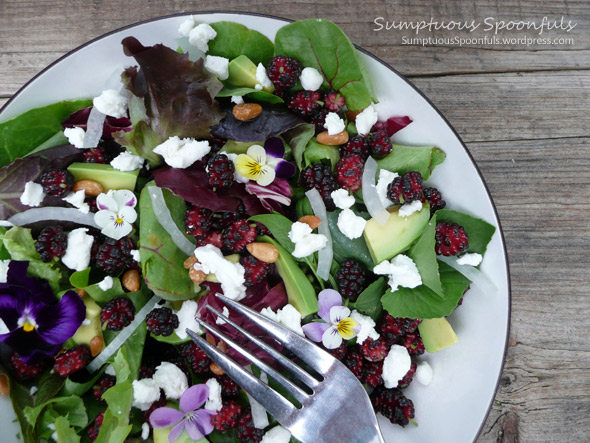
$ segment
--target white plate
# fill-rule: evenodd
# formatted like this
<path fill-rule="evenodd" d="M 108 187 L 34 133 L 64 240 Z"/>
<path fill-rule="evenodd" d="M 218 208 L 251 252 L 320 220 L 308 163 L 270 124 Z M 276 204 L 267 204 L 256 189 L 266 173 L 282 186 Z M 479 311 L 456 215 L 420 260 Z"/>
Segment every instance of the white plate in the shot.
<path fill-rule="evenodd" d="M 380 424 L 388 442 L 441 442 L 457 443 L 474 441 L 483 425 L 494 398 L 503 364 L 509 327 L 510 293 L 507 257 L 501 231 L 497 230 L 490 244 L 481 268 L 496 283 L 497 293 L 482 293 L 476 288 L 469 290 L 463 304 L 449 320 L 460 338 L 459 343 L 443 351 L 423 357 L 432 365 L 435 374 L 432 384 L 426 388 L 414 382 L 405 392 L 415 403 L 417 427 L 410 425 L 403 429 L 380 417 Z M 450 208 L 462 210 L 500 227 L 496 211 L 480 172 L 459 136 L 427 98 L 396 71 L 364 50 L 363 57 L 369 69 L 385 117 L 393 115 L 409 115 L 415 122 L 393 136 L 395 142 L 412 145 L 436 145 L 446 152 L 447 160 L 436 168 L 429 182 L 440 188 Z M 126 36 L 136 36 L 145 46 L 160 43 L 175 47 L 178 25 L 186 18 L 182 14 L 140 23 L 108 34 L 90 42 L 64 56 L 39 74 L 19 91 L 0 111 L 0 122 L 31 108 L 46 105 L 63 99 L 84 98 L 98 95 L 109 78 L 123 67 L 133 64 L 133 60 L 123 54 L 120 42 Z M 286 24 L 285 20 L 266 16 L 229 13 L 198 14 L 198 21 L 208 23 L 224 20 L 238 22 L 261 32 L 273 40 L 277 30 Z M 5 439 L 15 436 L 19 429 L 13 422 L 14 413 L 8 400 L 4 397 L 0 404 L 0 425 Z"/>

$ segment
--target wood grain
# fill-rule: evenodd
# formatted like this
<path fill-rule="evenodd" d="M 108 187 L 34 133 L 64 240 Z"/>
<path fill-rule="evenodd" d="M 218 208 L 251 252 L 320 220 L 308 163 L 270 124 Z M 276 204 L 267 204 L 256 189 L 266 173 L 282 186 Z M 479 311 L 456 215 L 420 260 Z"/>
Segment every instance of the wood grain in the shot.
<path fill-rule="evenodd" d="M 440 2 L 435 0 L 397 1 L 373 0 L 362 2 L 347 0 L 337 2 L 308 0 L 293 3 L 281 0 L 241 2 L 236 0 L 162 1 L 127 0 L 125 8 L 116 0 L 0 0 L 0 106 L 24 83 L 51 62 L 77 46 L 104 33 L 141 20 L 184 11 L 230 10 L 272 14 L 295 19 L 322 17 L 336 21 L 353 40 L 406 75 L 437 105 L 466 141 L 485 178 L 496 203 L 505 234 L 511 268 L 513 298 L 511 344 L 496 402 L 478 441 L 482 443 L 503 442 L 586 442 L 590 433 L 590 349 L 587 330 L 590 303 L 587 266 L 590 262 L 590 219 L 588 215 L 590 148 L 590 9 L 586 0 L 539 1 L 531 0 Z M 412 32 L 374 30 L 376 16 L 392 21 L 444 20 L 467 21 L 493 17 L 498 20 L 539 20 L 543 18 L 573 20 L 578 24 L 571 32 L 553 31 L 542 34 L 548 38 L 572 37 L 572 42 L 542 45 L 508 44 L 435 45 L 404 44 L 402 39 L 412 37 Z M 481 30 L 473 33 L 452 31 L 422 32 L 419 36 L 440 38 L 486 36 Z M 499 37 L 535 36 L 535 32 L 518 33 L 504 31 Z"/>

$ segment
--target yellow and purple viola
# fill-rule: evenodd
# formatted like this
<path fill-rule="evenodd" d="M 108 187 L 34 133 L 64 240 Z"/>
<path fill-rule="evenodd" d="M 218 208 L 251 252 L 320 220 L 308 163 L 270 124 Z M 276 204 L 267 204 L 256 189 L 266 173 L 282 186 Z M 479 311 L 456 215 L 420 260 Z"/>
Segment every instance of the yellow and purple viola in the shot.
<path fill-rule="evenodd" d="M 356 336 L 360 328 L 358 322 L 350 317 L 351 312 L 349 308 L 342 305 L 342 297 L 338 292 L 332 289 L 325 289 L 318 294 L 318 304 L 319 308 L 318 315 L 322 321 L 314 321 L 302 326 L 305 335 L 311 340 L 315 342 L 321 342 L 328 349 L 333 349 L 337 348 L 342 344 L 343 340 L 350 340 Z"/>
<path fill-rule="evenodd" d="M 236 170 L 239 175 L 256 182 L 259 186 L 268 186 L 277 178 L 287 179 L 293 176 L 295 172 L 295 165 L 288 161 L 284 160 L 285 149 L 283 141 L 279 138 L 275 137 L 271 137 L 264 142 L 264 147 L 259 145 L 253 145 L 249 147 L 246 153 L 238 155 L 234 162 Z"/>
<path fill-rule="evenodd" d="M 73 336 L 84 320 L 86 313 L 86 308 L 79 295 L 72 291 L 67 291 L 58 301 L 47 281 L 27 276 L 28 262 L 24 261 L 11 261 L 8 268 L 6 282 L 0 284 L 0 341 L 11 347 L 13 351 L 19 354 L 24 362 L 34 360 L 57 353 L 63 343 Z"/>

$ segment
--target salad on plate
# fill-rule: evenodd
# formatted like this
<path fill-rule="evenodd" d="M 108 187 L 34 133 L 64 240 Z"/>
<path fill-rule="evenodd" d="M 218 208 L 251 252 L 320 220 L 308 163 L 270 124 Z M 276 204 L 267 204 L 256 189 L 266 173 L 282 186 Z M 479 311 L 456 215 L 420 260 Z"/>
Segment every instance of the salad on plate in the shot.
<path fill-rule="evenodd" d="M 272 359 L 205 308 L 207 303 L 255 334 L 259 332 L 217 298 L 216 293 L 238 301 L 327 349 L 353 372 L 369 393 L 374 409 L 394 424 L 414 427 L 416 406 L 404 392 L 411 383 L 427 386 L 436 375 L 436 353 L 459 341 L 447 317 L 459 307 L 471 284 L 488 291 L 494 284 L 478 269 L 496 227 L 471 215 L 446 206 L 444 185 L 437 188 L 427 182 L 446 154 L 439 147 L 398 145 L 391 139 L 420 115 L 384 117 L 388 109 L 374 94 L 371 79 L 358 52 L 344 33 L 331 21 L 311 19 L 287 24 L 278 31 L 273 42 L 256 30 L 228 21 L 205 24 L 190 16 L 178 29 L 177 47 L 147 46 L 132 36 L 120 42 L 130 64 L 94 98 L 62 101 L 30 110 L 0 124 L 0 172 L 0 388 L 11 397 L 24 441 L 275 442 L 296 441 L 192 342 L 185 329 L 196 331 L 280 392 L 280 386 L 221 341 L 203 332 L 195 318 L 210 323 L 273 365 Z"/>

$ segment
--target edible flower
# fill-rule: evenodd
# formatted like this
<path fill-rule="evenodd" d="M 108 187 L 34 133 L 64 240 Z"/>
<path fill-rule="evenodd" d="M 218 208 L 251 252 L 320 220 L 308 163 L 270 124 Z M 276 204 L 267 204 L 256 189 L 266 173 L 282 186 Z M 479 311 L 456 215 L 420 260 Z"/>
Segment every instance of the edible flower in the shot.
<path fill-rule="evenodd" d="M 199 409 L 204 405 L 208 398 L 209 394 L 209 387 L 205 384 L 199 384 L 188 388 L 182 395 L 179 402 L 180 411 L 170 407 L 162 407 L 158 408 L 152 412 L 149 419 L 151 424 L 154 428 L 161 428 L 172 427 L 167 438 L 171 442 L 176 441 L 186 428 L 188 436 L 193 440 L 200 440 L 213 431 L 213 426 L 210 422 L 211 415 L 217 415 L 216 411 L 205 409 Z"/>
<path fill-rule="evenodd" d="M 72 336 L 84 321 L 86 313 L 86 308 L 80 297 L 73 291 L 67 291 L 58 302 L 47 281 L 27 276 L 28 262 L 24 261 L 11 261 L 8 267 L 6 283 L 0 283 L 0 341 L 10 346 L 26 362 L 45 356 L 51 356 L 58 352 L 62 344 Z"/>
<path fill-rule="evenodd" d="M 254 181 L 261 186 L 268 186 L 274 181 L 276 177 L 287 179 L 294 175 L 295 171 L 295 166 L 291 163 L 283 159 L 285 153 L 285 149 L 282 140 L 276 137 L 272 137 L 265 142 L 264 147 L 257 145 L 253 145 L 248 148 L 247 153 L 238 155 L 235 161 L 235 166 L 237 173 L 244 177 Z"/>
<path fill-rule="evenodd" d="M 325 289 L 319 293 L 318 298 L 319 309 L 318 314 L 323 321 L 316 322 L 312 322 L 302 326 L 305 334 L 309 339 L 315 342 L 322 342 L 327 349 L 334 349 L 339 347 L 342 343 L 343 339 L 349 340 L 355 337 L 359 329 L 359 325 L 357 321 L 350 317 L 351 312 L 349 308 L 342 306 L 342 297 L 338 292 L 332 289 Z"/>
<path fill-rule="evenodd" d="M 118 240 L 127 235 L 132 231 L 132 224 L 137 220 L 137 214 L 134 208 L 137 203 L 137 199 L 131 190 L 110 190 L 107 194 L 101 193 L 96 200 L 99 211 L 95 215 L 94 222 L 102 228 L 101 233 L 116 240 Z"/>

